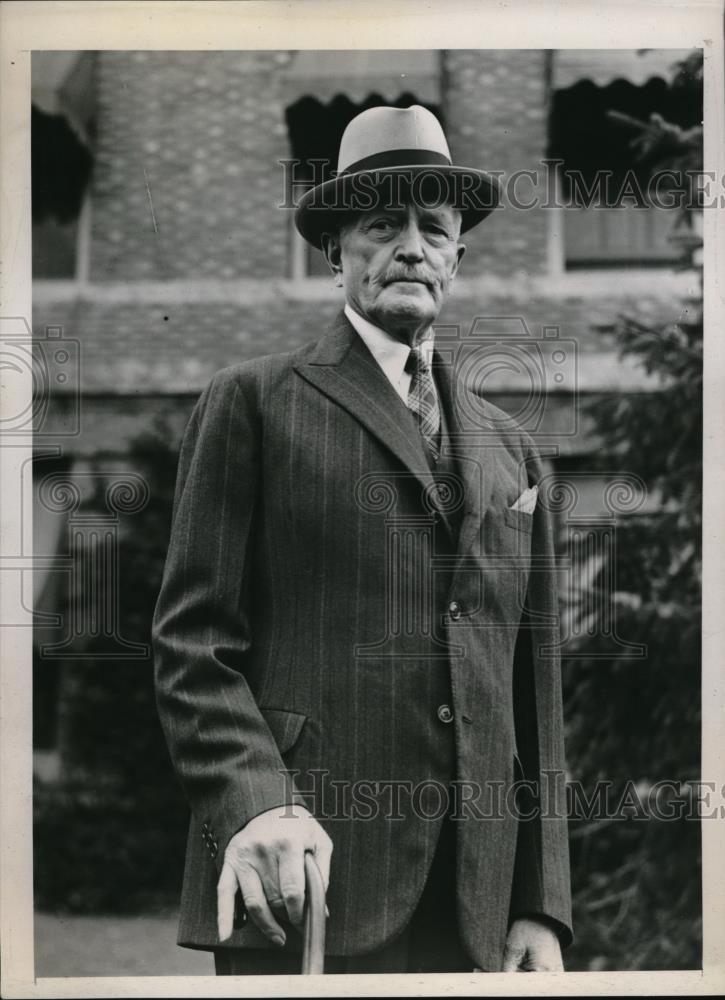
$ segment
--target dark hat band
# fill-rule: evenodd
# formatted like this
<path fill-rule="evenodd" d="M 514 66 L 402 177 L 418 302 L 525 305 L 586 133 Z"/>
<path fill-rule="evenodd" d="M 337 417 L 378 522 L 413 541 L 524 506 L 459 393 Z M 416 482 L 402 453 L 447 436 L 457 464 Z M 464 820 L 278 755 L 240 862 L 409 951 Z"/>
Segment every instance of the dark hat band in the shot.
<path fill-rule="evenodd" d="M 405 167 L 414 165 L 451 166 L 450 159 L 437 151 L 416 149 L 397 149 L 374 154 L 354 162 L 340 172 L 340 176 L 361 171 L 375 170 L 401 166 Z"/>

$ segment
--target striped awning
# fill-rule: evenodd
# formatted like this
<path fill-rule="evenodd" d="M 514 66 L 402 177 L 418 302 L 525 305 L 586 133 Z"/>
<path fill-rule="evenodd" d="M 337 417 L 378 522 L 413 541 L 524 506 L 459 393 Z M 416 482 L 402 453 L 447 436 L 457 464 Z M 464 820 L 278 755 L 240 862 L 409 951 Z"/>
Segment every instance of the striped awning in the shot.
<path fill-rule="evenodd" d="M 84 143 L 88 144 L 89 127 L 93 114 L 94 91 L 92 85 L 94 52 L 88 51 L 57 50 L 59 51 L 33 51 L 31 61 L 31 100 L 36 107 L 47 114 L 64 116 L 75 133 Z"/>
<path fill-rule="evenodd" d="M 286 99 L 292 101 L 308 95 L 326 103 L 338 95 L 343 95 L 355 103 L 361 103 L 374 92 L 389 101 L 395 101 L 401 94 L 410 93 L 421 103 L 435 105 L 440 103 L 441 52 L 433 50 L 408 49 L 402 50 L 304 50 L 293 52 L 289 63 L 281 72 L 284 82 Z"/>
<path fill-rule="evenodd" d="M 605 86 L 617 79 L 623 79 L 639 87 L 653 77 L 659 77 L 667 81 L 672 80 L 676 72 L 675 64 L 689 54 L 691 50 L 671 49 L 568 49 L 555 51 L 553 55 L 553 89 L 565 89 L 582 80 L 589 80 L 600 86 Z"/>

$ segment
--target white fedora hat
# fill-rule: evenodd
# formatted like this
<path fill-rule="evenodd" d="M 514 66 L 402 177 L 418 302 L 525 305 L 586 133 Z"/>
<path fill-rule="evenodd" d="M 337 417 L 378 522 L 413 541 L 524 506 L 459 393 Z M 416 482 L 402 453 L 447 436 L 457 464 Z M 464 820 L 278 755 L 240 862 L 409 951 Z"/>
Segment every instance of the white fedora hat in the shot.
<path fill-rule="evenodd" d="M 352 213 L 386 206 L 388 199 L 396 200 L 401 190 L 400 184 L 385 183 L 399 177 L 409 195 L 426 205 L 447 202 L 462 211 L 462 233 L 481 222 L 499 204 L 500 194 L 497 180 L 482 170 L 454 165 L 442 127 L 436 117 L 421 105 L 403 109 L 384 106 L 369 109 L 356 116 L 347 126 L 341 140 L 336 176 L 308 190 L 301 198 L 295 213 L 296 227 L 307 241 L 320 249 L 323 233 L 337 230 L 343 218 Z"/>

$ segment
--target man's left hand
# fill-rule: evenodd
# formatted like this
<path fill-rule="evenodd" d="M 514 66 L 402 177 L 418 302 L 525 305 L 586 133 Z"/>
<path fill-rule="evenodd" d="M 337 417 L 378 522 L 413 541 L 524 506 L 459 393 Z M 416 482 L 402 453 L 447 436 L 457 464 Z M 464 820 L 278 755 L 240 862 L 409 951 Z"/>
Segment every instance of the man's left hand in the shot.
<path fill-rule="evenodd" d="M 504 954 L 503 972 L 564 972 L 560 945 L 557 935 L 548 925 L 535 919 L 521 918 L 514 921 L 508 933 Z"/>

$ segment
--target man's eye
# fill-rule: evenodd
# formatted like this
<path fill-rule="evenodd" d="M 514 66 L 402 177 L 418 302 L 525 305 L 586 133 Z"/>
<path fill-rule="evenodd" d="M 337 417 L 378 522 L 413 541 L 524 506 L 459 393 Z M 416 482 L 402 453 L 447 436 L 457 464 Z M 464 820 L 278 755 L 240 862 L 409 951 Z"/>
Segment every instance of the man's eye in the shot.
<path fill-rule="evenodd" d="M 390 220 L 384 219 L 378 219 L 373 222 L 371 226 L 372 229 L 381 230 L 387 231 L 393 228 L 393 224 Z"/>

